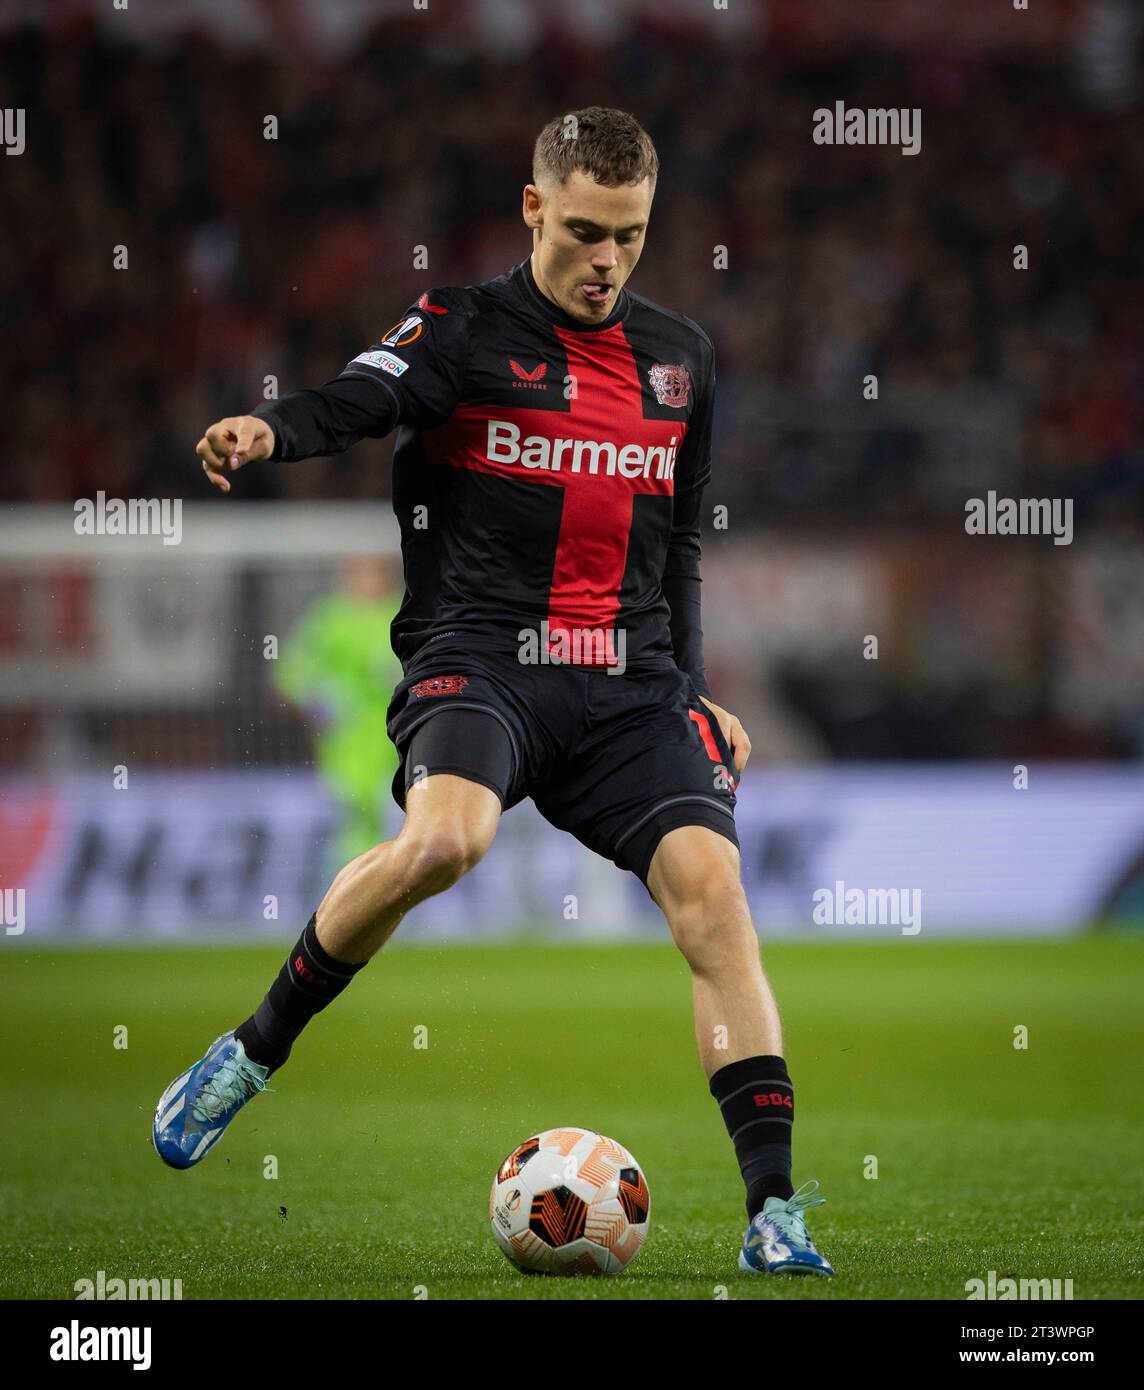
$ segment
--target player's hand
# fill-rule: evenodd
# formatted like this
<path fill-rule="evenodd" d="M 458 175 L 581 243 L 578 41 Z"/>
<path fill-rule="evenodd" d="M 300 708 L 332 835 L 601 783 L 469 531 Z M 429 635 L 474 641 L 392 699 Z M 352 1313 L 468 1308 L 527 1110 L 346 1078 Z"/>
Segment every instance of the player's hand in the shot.
<path fill-rule="evenodd" d="M 714 714 L 740 774 L 745 770 L 751 751 L 751 743 L 742 724 L 738 718 L 701 695 L 701 700 Z"/>
<path fill-rule="evenodd" d="M 228 417 L 209 426 L 196 448 L 196 452 L 202 461 L 204 472 L 211 483 L 227 493 L 232 489 L 226 474 L 235 471 L 246 463 L 268 458 L 274 450 L 275 436 L 269 425 L 258 417 L 247 415 L 239 417 Z"/>

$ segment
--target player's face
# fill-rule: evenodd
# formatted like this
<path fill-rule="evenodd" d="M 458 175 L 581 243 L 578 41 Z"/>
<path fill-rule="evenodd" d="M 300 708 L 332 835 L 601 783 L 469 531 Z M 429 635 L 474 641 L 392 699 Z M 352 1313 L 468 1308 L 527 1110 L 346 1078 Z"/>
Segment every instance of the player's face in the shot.
<path fill-rule="evenodd" d="M 532 268 L 539 289 L 575 319 L 588 324 L 604 320 L 613 312 L 620 291 L 635 267 L 642 252 L 654 191 L 651 181 L 611 188 L 598 183 L 589 175 L 577 169 L 559 186 L 543 191 L 531 183 L 524 191 L 524 220 L 534 233 Z"/>

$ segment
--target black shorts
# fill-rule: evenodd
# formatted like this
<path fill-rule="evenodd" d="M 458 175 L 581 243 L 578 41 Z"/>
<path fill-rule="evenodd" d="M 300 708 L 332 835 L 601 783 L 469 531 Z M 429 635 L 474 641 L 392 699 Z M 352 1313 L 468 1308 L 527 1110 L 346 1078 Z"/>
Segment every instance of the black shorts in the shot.
<path fill-rule="evenodd" d="M 644 883 L 658 842 L 669 830 L 688 825 L 705 825 L 738 845 L 734 819 L 738 773 L 714 715 L 703 705 L 691 679 L 677 668 L 619 675 L 565 665 L 527 665 L 514 658 L 438 642 L 418 655 L 396 689 L 387 712 L 387 729 L 402 759 L 393 781 L 393 797 L 404 808 L 406 790 L 416 778 L 448 772 L 491 787 L 506 810 L 530 796 L 543 817 L 600 855 L 635 873 Z"/>

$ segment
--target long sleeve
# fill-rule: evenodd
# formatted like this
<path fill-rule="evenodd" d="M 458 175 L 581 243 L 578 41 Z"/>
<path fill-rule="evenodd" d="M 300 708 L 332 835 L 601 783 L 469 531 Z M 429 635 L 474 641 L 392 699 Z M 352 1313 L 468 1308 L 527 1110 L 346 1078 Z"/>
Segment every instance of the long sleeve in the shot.
<path fill-rule="evenodd" d="M 667 568 L 662 581 L 662 589 L 671 611 L 670 628 L 674 655 L 677 666 L 692 678 L 698 691 L 708 699 L 712 698 L 705 672 L 701 618 L 701 591 L 699 525 L 699 510 L 703 489 L 698 489 L 686 498 L 686 512 L 692 523 L 685 526 L 682 522 L 674 527 Z"/>
<path fill-rule="evenodd" d="M 420 297 L 372 346 L 351 360 L 340 375 L 318 388 L 300 390 L 259 406 L 251 413 L 267 421 L 275 433 L 274 461 L 286 461 L 341 453 L 365 437 L 380 438 L 403 424 L 426 429 L 450 416 L 463 390 L 471 314 L 460 290 L 436 287 Z"/>
<path fill-rule="evenodd" d="M 332 455 L 345 451 L 365 437 L 383 437 L 400 423 L 396 399 L 383 382 L 372 382 L 360 375 L 342 375 L 320 387 L 295 391 L 255 409 L 252 414 L 267 421 L 275 435 L 275 448 L 271 456 L 272 461 L 287 461 Z"/>
<path fill-rule="evenodd" d="M 662 591 L 671 611 L 670 630 L 676 665 L 693 679 L 698 692 L 712 699 L 705 672 L 701 618 L 701 561 L 700 520 L 703 492 L 711 472 L 711 428 L 715 380 L 713 350 L 711 351 L 696 410 L 677 463 L 672 527 L 662 581 Z"/>

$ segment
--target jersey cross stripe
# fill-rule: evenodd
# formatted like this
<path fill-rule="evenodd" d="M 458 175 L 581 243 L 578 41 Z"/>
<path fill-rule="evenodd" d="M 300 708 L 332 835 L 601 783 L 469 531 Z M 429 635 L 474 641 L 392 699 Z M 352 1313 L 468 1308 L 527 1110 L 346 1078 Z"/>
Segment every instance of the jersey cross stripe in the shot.
<path fill-rule="evenodd" d="M 687 431 L 687 423 L 645 417 L 643 395 L 633 350 L 618 325 L 588 345 L 574 333 L 555 330 L 566 351 L 570 373 L 580 384 L 567 412 L 460 403 L 447 422 L 422 434 L 427 462 L 494 473 L 511 479 L 563 487 L 564 499 L 552 574 L 548 617 L 551 633 L 569 635 L 574 628 L 611 629 L 620 610 L 620 595 L 631 532 L 635 494 L 645 492 L 673 496 L 675 456 Z"/>

